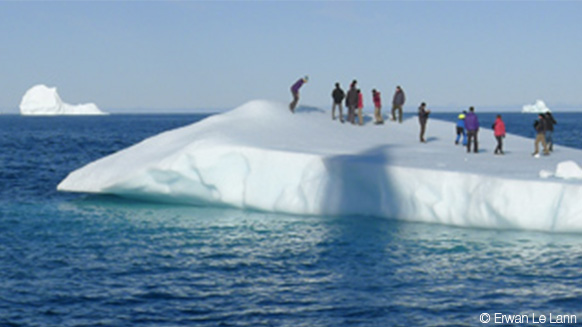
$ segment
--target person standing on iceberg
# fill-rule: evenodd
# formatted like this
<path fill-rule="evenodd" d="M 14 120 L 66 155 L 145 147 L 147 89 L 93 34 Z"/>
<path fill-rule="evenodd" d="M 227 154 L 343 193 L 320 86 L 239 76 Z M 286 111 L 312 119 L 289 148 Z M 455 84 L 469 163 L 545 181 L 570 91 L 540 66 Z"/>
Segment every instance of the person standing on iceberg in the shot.
<path fill-rule="evenodd" d="M 352 123 L 353 125 L 355 122 L 355 113 L 358 103 L 358 92 L 356 86 L 357 82 L 355 79 L 351 84 L 350 89 L 347 94 L 346 99 L 346 105 L 348 108 L 348 121 Z"/>
<path fill-rule="evenodd" d="M 502 147 L 502 140 L 505 136 L 506 132 L 505 125 L 501 117 L 501 115 L 497 115 L 496 119 L 492 127 L 494 131 L 494 135 L 497 141 L 497 146 L 494 152 L 494 154 L 504 154 Z"/>
<path fill-rule="evenodd" d="M 294 113 L 295 108 L 299 100 L 299 90 L 303 85 L 303 84 L 308 82 L 308 76 L 304 76 L 306 77 L 301 78 L 290 87 L 293 98 L 293 101 L 290 103 L 289 108 L 292 113 Z"/>
<path fill-rule="evenodd" d="M 336 119 L 335 115 L 335 111 L 336 105 L 339 109 L 339 114 L 340 122 L 342 123 L 344 122 L 343 113 L 342 102 L 345 97 L 345 92 L 341 89 L 339 81 L 338 83 L 335 83 L 335 88 L 332 93 L 333 104 L 332 107 L 332 119 L 334 120 Z"/>
<path fill-rule="evenodd" d="M 358 101 L 357 110 L 359 121 L 359 125 L 362 126 L 363 124 L 363 118 L 362 114 L 363 108 L 363 95 L 360 89 L 357 90 L 358 97 Z"/>
<path fill-rule="evenodd" d="M 402 123 L 402 116 L 403 106 L 405 102 L 405 95 L 403 91 L 400 86 L 397 86 L 396 91 L 393 98 L 392 108 L 391 112 L 393 121 L 396 121 L 396 117 L 395 114 L 397 110 L 398 112 L 398 119 L 399 123 Z"/>
<path fill-rule="evenodd" d="M 455 145 L 458 145 L 460 140 L 462 134 L 462 145 L 465 146 L 467 145 L 467 142 L 465 130 L 465 123 L 466 111 L 463 111 L 462 113 L 458 115 L 458 117 L 456 125 L 456 134 Z"/>
<path fill-rule="evenodd" d="M 551 152 L 553 151 L 553 135 L 554 127 L 557 123 L 550 111 L 546 112 L 545 117 L 547 125 L 547 129 L 546 130 L 545 135 L 548 151 Z"/>
<path fill-rule="evenodd" d="M 545 135 L 547 128 L 546 118 L 545 120 L 544 114 L 540 113 L 538 116 L 538 120 L 534 121 L 534 128 L 536 131 L 536 138 L 534 144 L 534 152 L 531 154 L 536 157 L 539 157 L 539 143 L 541 143 L 543 147 L 543 154 L 548 155 L 549 153 L 546 142 Z"/>
<path fill-rule="evenodd" d="M 425 131 L 426 129 L 426 125 L 430 112 L 431 111 L 426 109 L 426 103 L 423 102 L 418 109 L 418 117 L 420 125 L 420 142 L 425 143 L 427 142 L 424 138 Z"/>
<path fill-rule="evenodd" d="M 467 132 L 467 136 L 468 140 L 467 145 L 467 152 L 471 152 L 471 143 L 473 143 L 473 148 L 475 153 L 478 153 L 478 139 L 477 135 L 479 130 L 479 123 L 477 115 L 474 112 L 474 107 L 470 107 L 465 119 L 464 124 L 465 122 L 465 128 Z"/>
<path fill-rule="evenodd" d="M 375 109 L 374 113 L 375 117 L 375 124 L 382 124 L 384 123 L 383 118 L 381 112 L 381 99 L 380 92 L 379 92 L 375 89 L 373 89 L 372 92 Z"/>

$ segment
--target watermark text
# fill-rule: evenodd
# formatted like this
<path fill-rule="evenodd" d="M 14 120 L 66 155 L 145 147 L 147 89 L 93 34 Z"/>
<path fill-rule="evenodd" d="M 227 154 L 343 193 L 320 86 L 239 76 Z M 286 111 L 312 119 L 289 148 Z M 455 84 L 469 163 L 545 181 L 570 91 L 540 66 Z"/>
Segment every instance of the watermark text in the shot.
<path fill-rule="evenodd" d="M 557 314 L 553 313 L 543 314 L 534 313 L 528 314 L 509 314 L 496 312 L 494 313 L 482 313 L 479 318 L 481 323 L 486 324 L 498 324 L 502 325 L 517 324 L 540 325 L 545 324 L 559 324 L 564 325 L 577 323 L 577 319 L 576 315 L 568 314 Z"/>

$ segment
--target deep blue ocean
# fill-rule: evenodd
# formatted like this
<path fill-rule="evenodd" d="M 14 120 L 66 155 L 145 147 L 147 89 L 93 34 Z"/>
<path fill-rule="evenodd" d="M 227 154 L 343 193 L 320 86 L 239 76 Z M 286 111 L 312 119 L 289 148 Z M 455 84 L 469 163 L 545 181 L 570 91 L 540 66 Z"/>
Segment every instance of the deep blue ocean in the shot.
<path fill-rule="evenodd" d="M 582 235 L 472 229 L 357 216 L 328 217 L 283 215 L 230 209 L 170 205 L 132 201 L 111 196 L 58 193 L 55 186 L 71 171 L 96 159 L 136 143 L 147 137 L 201 120 L 205 115 L 183 114 L 179 115 L 113 115 L 101 117 L 26 117 L 0 114 L 0 326 L 389 326 L 478 326 L 489 317 L 489 325 L 510 326 L 510 323 L 495 324 L 496 314 L 526 315 L 530 318 L 553 315 L 573 315 L 582 323 Z M 554 137 L 556 143 L 582 149 L 582 113 L 555 113 L 558 123 Z M 509 133 L 532 137 L 535 115 L 503 114 Z M 479 114 L 483 126 L 491 126 L 495 114 Z M 454 121 L 457 114 L 434 113 L 430 117 Z M 451 128 L 451 145 L 455 137 Z"/>

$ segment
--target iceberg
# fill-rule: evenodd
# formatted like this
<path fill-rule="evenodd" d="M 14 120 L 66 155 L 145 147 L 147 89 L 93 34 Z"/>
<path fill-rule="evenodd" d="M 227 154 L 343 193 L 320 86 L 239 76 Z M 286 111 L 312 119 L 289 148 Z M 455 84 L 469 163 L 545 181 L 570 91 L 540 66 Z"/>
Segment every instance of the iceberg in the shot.
<path fill-rule="evenodd" d="M 522 108 L 522 113 L 544 113 L 552 111 L 546 106 L 545 102 L 541 100 L 537 100 L 534 105 L 524 105 Z"/>
<path fill-rule="evenodd" d="M 51 88 L 41 84 L 34 86 L 27 91 L 23 97 L 20 104 L 20 111 L 22 115 L 102 115 L 107 114 L 99 109 L 94 103 L 91 103 L 75 105 L 64 103 L 61 99 L 55 87 Z"/>
<path fill-rule="evenodd" d="M 343 124 L 331 119 L 329 112 L 319 109 L 299 107 L 293 115 L 285 104 L 263 100 L 254 100 L 223 114 L 214 115 L 194 124 L 159 134 L 118 152 L 100 159 L 70 173 L 57 187 L 60 191 L 106 194 L 144 200 L 184 204 L 223 206 L 288 214 L 376 216 L 410 221 L 436 223 L 467 227 L 568 232 L 582 232 L 582 180 L 569 177 L 580 168 L 574 160 L 582 157 L 582 151 L 556 145 L 551 156 L 532 158 L 533 140 L 508 134 L 505 141 L 505 155 L 494 155 L 495 141 L 491 130 L 483 128 L 479 131 L 480 153 L 467 153 L 466 148 L 454 145 L 455 123 L 429 119 L 426 135 L 427 143 L 419 143 L 419 125 L 416 118 L 405 119 L 402 124 L 373 125 L 370 120 L 363 126 Z"/>

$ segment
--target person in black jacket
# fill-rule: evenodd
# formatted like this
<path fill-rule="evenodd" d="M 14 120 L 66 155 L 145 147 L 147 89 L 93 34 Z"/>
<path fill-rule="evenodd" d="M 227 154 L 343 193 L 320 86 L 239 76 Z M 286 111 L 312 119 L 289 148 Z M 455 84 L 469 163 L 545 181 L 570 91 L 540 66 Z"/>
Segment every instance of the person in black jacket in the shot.
<path fill-rule="evenodd" d="M 420 125 L 420 142 L 425 143 L 426 143 L 424 136 L 426 128 L 426 125 L 430 112 L 431 111 L 426 109 L 426 105 L 423 101 L 418 109 L 418 117 Z"/>
<path fill-rule="evenodd" d="M 553 151 L 553 135 L 554 127 L 557 123 L 552 114 L 548 111 L 545 115 L 546 124 L 547 124 L 546 128 L 545 137 L 548 149 L 550 152 Z"/>
<path fill-rule="evenodd" d="M 547 123 L 544 114 L 540 113 L 538 116 L 538 120 L 534 121 L 534 128 L 536 131 L 536 137 L 534 145 L 534 153 L 531 155 L 538 157 L 539 155 L 539 143 L 541 143 L 543 147 L 543 154 L 548 155 L 549 153 L 545 137 L 545 133 L 547 129 Z"/>
<path fill-rule="evenodd" d="M 405 96 L 404 92 L 400 86 L 397 86 L 396 91 L 393 98 L 392 109 L 391 113 L 392 115 L 392 120 L 395 121 L 398 119 L 398 123 L 402 123 L 402 114 L 403 106 L 405 102 Z M 396 110 L 398 113 L 398 118 L 396 118 Z"/>
<path fill-rule="evenodd" d="M 345 93 L 341 88 L 339 83 L 335 83 L 335 88 L 332 93 L 333 102 L 332 109 L 332 119 L 334 120 L 336 119 L 335 114 L 335 110 L 336 106 L 339 107 L 339 117 L 342 124 L 344 122 L 343 113 L 342 102 L 345 96 Z"/>

